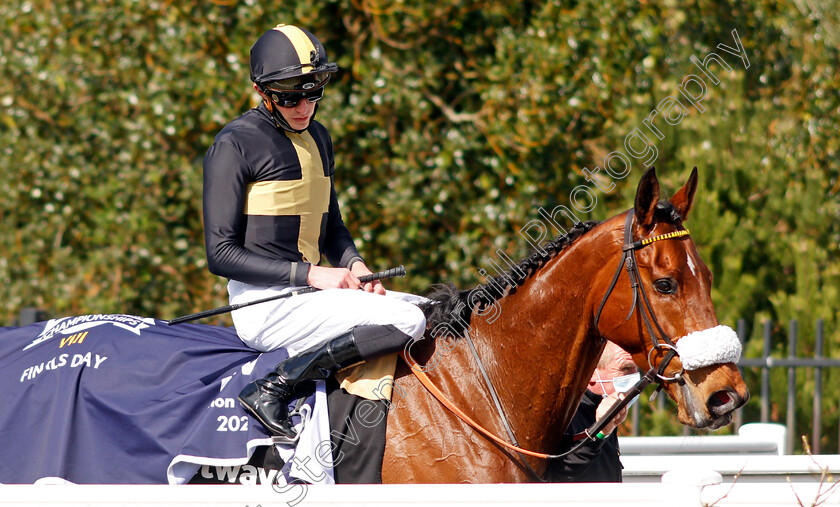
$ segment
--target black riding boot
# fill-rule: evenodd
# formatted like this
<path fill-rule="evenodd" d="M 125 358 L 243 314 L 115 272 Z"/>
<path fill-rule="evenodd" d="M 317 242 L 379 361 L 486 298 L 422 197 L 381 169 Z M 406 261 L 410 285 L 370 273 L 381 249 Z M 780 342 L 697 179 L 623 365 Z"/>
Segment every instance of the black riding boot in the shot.
<path fill-rule="evenodd" d="M 331 340 L 326 344 L 309 349 L 278 364 L 275 369 L 264 377 L 249 384 L 240 392 L 238 398 L 245 411 L 257 419 L 273 434 L 293 439 L 297 436 L 289 417 L 288 406 L 294 396 L 294 389 L 299 382 L 306 380 L 324 379 L 334 372 L 362 362 L 363 358 L 356 344 L 354 330 Z"/>

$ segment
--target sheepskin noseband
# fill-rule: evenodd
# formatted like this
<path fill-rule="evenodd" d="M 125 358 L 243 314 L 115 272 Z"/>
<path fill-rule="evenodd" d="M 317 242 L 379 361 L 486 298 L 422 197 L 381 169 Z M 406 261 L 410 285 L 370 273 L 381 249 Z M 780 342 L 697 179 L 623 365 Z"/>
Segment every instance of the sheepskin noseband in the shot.
<path fill-rule="evenodd" d="M 716 364 L 734 363 L 739 360 L 741 352 L 741 344 L 735 331 L 726 325 L 719 325 L 713 328 L 692 332 L 676 341 L 676 348 L 683 366 L 685 370 L 693 370 Z"/>

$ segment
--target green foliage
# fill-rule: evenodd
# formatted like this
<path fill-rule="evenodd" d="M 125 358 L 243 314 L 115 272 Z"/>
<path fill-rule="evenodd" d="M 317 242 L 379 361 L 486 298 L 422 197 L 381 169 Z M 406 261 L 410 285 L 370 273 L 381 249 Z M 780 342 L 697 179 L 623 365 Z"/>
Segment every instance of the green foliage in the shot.
<path fill-rule="evenodd" d="M 224 282 L 206 272 L 201 219 L 201 160 L 216 131 L 256 102 L 248 80 L 248 48 L 262 32 L 280 22 L 296 23 L 316 33 L 342 70 L 331 84 L 317 116 L 332 132 L 337 154 L 337 186 L 345 218 L 371 268 L 405 264 L 410 275 L 389 286 L 423 294 L 431 283 L 447 280 L 466 288 L 479 283 L 499 250 L 516 259 L 530 250 L 519 231 L 542 208 L 570 204 L 570 192 L 581 184 L 593 189 L 599 203 L 579 218 L 603 219 L 630 206 L 643 165 L 636 157 L 626 178 L 608 178 L 602 168 L 606 154 L 626 150 L 624 140 L 667 96 L 680 97 L 676 88 L 687 75 L 700 73 L 689 58 L 718 52 L 733 70 L 717 69 L 721 84 L 708 86 L 702 115 L 692 105 L 676 126 L 656 118 L 663 140 L 644 130 L 659 153 L 655 165 L 667 191 L 674 192 L 696 164 L 701 184 L 688 226 L 715 278 L 714 298 L 722 322 L 731 325 L 742 315 L 751 321 L 746 356 L 760 356 L 760 324 L 765 318 L 777 323 L 774 354 L 787 355 L 783 328 L 794 318 L 801 322 L 800 355 L 813 351 L 813 322 L 826 318 L 826 356 L 838 354 L 840 331 L 836 308 L 840 289 L 840 212 L 838 26 L 836 11 L 807 2 L 629 2 L 345 1 L 112 1 L 76 0 L 0 6 L 0 183 L 5 191 L 0 199 L 0 298 L 6 323 L 24 306 L 46 307 L 52 316 L 101 312 L 125 312 L 167 318 L 225 304 Z M 751 65 L 720 49 L 719 43 L 733 47 L 736 29 Z M 616 183 L 608 193 L 586 181 L 582 169 L 601 167 L 599 184 Z M 836 409 L 825 412 L 831 425 L 839 422 Z M 840 395 L 832 388 L 829 402 L 837 408 Z M 664 423 L 652 417 L 650 425 L 662 431 Z"/>

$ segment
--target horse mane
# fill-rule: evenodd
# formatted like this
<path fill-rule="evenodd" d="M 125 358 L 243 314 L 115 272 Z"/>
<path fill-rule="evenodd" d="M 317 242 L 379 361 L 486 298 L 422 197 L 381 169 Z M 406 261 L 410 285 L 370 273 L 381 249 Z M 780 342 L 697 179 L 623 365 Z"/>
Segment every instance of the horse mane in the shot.
<path fill-rule="evenodd" d="M 480 311 L 490 306 L 499 300 L 512 293 L 543 266 L 600 222 L 593 221 L 575 223 L 567 234 L 559 236 L 554 240 L 541 245 L 541 250 L 536 250 L 513 267 L 506 274 L 495 277 L 487 277 L 487 285 L 480 285 L 468 290 L 460 290 L 450 282 L 432 285 L 430 294 L 424 296 L 431 301 L 422 303 L 420 307 L 426 316 L 427 328 L 432 329 L 442 323 L 447 323 L 447 329 L 460 336 L 468 327 L 474 309 L 470 307 L 469 298 L 473 291 L 480 290 L 480 302 L 475 309 Z"/>
<path fill-rule="evenodd" d="M 565 235 L 560 235 L 554 240 L 541 245 L 541 249 L 533 252 L 505 274 L 495 277 L 487 277 L 487 285 L 480 285 L 468 290 L 460 290 L 450 282 L 432 285 L 430 293 L 424 297 L 430 300 L 419 305 L 426 317 L 428 329 L 433 329 L 440 324 L 446 323 L 446 329 L 457 337 L 462 335 L 469 326 L 470 320 L 475 310 L 480 312 L 506 296 L 511 294 L 550 260 L 554 258 L 590 230 L 601 222 L 595 221 L 577 222 Z M 682 217 L 669 201 L 660 201 L 655 208 L 655 221 L 670 223 L 682 229 Z M 477 304 L 474 308 L 469 305 L 470 294 L 474 291 L 480 291 Z"/>

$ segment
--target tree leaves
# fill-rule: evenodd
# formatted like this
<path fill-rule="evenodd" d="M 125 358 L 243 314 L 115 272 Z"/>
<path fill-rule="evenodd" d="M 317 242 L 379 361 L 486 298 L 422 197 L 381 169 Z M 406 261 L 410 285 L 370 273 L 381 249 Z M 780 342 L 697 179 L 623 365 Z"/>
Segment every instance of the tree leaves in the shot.
<path fill-rule="evenodd" d="M 46 307 L 52 316 L 113 311 L 167 318 L 225 304 L 224 282 L 206 272 L 201 219 L 201 160 L 218 129 L 256 103 L 248 78 L 248 48 L 259 35 L 279 22 L 298 23 L 319 36 L 341 69 L 330 84 L 317 116 L 331 130 L 336 150 L 338 191 L 345 219 L 372 269 L 405 264 L 410 276 L 388 283 L 391 288 L 423 293 L 432 282 L 451 281 L 465 288 L 480 283 L 499 249 L 516 260 L 530 249 L 518 231 L 544 208 L 570 204 L 572 190 L 583 184 L 593 190 L 598 203 L 579 218 L 603 219 L 629 206 L 643 165 L 637 157 L 625 178 L 608 177 L 603 162 L 610 153 L 625 150 L 625 137 L 639 127 L 657 149 L 656 167 L 667 191 L 675 191 L 695 164 L 701 169 L 698 202 L 690 224 L 693 236 L 715 276 L 714 297 L 722 322 L 758 315 L 776 320 L 826 318 L 831 347 L 839 346 L 836 299 L 840 282 L 840 169 L 838 165 L 840 84 L 834 17 L 804 4 L 708 2 L 690 5 L 625 2 L 362 2 L 339 0 L 324 2 L 186 2 L 76 0 L 0 7 L 0 160 L 1 294 L 7 323 L 24 306 Z M 684 100 L 676 88 L 690 73 L 706 78 L 690 59 L 717 52 L 733 70 L 715 67 L 721 84 L 707 83 L 703 114 L 686 102 L 686 116 L 673 126 L 653 116 L 662 138 L 643 125 L 666 97 Z M 750 66 L 719 46 L 734 47 L 733 29 L 740 35 Z M 583 171 L 601 168 L 596 184 Z"/>

